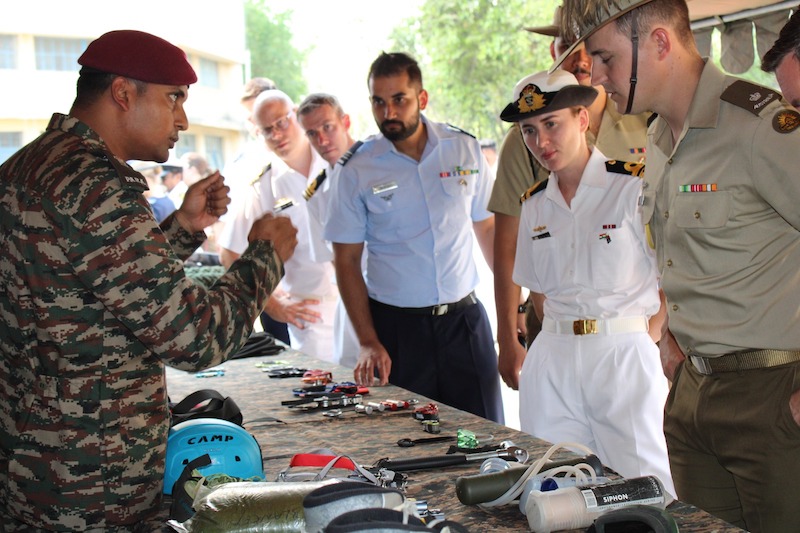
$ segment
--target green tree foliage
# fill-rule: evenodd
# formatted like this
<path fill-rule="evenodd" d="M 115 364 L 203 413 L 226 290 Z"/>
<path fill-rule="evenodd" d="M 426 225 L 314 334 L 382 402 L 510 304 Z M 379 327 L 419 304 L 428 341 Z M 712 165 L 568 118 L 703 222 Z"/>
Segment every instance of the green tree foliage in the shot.
<path fill-rule="evenodd" d="M 297 49 L 292 46 L 292 33 L 288 23 L 292 12 L 272 13 L 263 0 L 247 0 L 245 4 L 246 44 L 251 53 L 251 73 L 253 77 L 262 76 L 272 79 L 280 89 L 296 100 L 306 93 L 307 87 L 303 73 L 303 66 L 306 56 L 306 51 Z"/>
<path fill-rule="evenodd" d="M 448 122 L 473 133 L 476 137 L 500 140 L 507 126 L 497 118 L 504 106 L 510 101 L 512 89 L 517 81 L 525 75 L 547 68 L 551 63 L 549 48 L 550 38 L 526 32 L 524 27 L 551 24 L 554 8 L 560 0 L 426 0 L 418 16 L 406 21 L 394 31 L 391 37 L 394 51 L 406 51 L 418 60 L 423 71 L 424 84 L 431 96 L 427 114 L 433 119 Z"/>

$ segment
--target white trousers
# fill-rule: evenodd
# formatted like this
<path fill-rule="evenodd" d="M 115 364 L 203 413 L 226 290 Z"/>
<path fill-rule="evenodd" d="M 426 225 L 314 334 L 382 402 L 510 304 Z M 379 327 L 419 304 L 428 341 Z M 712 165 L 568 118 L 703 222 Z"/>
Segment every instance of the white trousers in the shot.
<path fill-rule="evenodd" d="M 334 356 L 334 324 L 337 304 L 339 300 L 338 288 L 335 284 L 331 284 L 331 289 L 328 295 L 323 297 L 313 296 L 299 296 L 291 295 L 291 300 L 300 301 L 305 298 L 317 299 L 320 303 L 313 308 L 322 315 L 318 322 L 305 324 L 305 329 L 301 329 L 291 324 L 287 324 L 292 348 L 322 360 L 336 363 Z"/>
<path fill-rule="evenodd" d="M 520 379 L 520 421 L 522 430 L 552 443 L 571 442 L 582 444 L 593 450 L 603 463 L 625 477 L 656 475 L 670 494 L 674 496 L 675 491 L 671 476 L 663 427 L 663 414 L 669 386 L 661 367 L 658 348 L 646 332 L 599 335 L 556 334 L 542 331 L 532 344 L 522 367 Z"/>
<path fill-rule="evenodd" d="M 334 328 L 334 361 L 343 366 L 354 369 L 357 363 L 360 351 L 360 345 L 352 323 L 350 320 L 342 300 L 340 298 L 335 311 Z"/>

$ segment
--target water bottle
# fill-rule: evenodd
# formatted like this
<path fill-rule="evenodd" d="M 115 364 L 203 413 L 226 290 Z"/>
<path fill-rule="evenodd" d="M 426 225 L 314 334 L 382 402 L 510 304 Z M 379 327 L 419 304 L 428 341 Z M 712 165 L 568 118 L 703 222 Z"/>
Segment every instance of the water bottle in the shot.
<path fill-rule="evenodd" d="M 535 533 L 548 533 L 561 530 L 583 529 L 589 527 L 597 517 L 610 511 L 635 505 L 653 505 L 663 510 L 673 499 L 665 491 L 659 479 L 654 475 L 635 478 L 618 480 L 600 485 L 583 487 L 566 487 L 547 492 L 533 491 L 528 495 L 525 507 L 525 511 L 531 530 Z"/>

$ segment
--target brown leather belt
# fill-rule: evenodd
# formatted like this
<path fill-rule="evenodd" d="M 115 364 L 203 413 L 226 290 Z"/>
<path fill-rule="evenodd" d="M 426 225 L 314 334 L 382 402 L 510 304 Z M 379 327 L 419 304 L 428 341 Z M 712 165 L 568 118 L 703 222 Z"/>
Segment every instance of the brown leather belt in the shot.
<path fill-rule="evenodd" d="M 800 361 L 800 351 L 791 351 L 765 349 L 761 350 L 750 350 L 732 353 L 716 357 L 706 357 L 691 355 L 687 357 L 700 374 L 709 375 L 716 373 L 748 370 L 774 367 Z"/>

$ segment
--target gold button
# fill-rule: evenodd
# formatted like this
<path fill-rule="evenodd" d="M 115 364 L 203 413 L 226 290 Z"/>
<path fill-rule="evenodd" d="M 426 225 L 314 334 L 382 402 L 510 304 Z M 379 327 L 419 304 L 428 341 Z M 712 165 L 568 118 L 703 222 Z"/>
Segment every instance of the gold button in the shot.
<path fill-rule="evenodd" d="M 695 212 L 694 214 L 694 218 L 696 219 L 700 219 L 701 218 L 701 214 L 699 212 Z"/>
<path fill-rule="evenodd" d="M 669 163 L 667 164 L 672 164 L 673 162 L 673 158 L 669 158 L 667 162 Z"/>
<path fill-rule="evenodd" d="M 672 260 L 670 259 L 666 261 L 666 265 L 669 267 L 671 267 L 673 264 Z"/>
<path fill-rule="evenodd" d="M 672 310 L 674 311 L 678 311 L 679 308 L 677 304 L 676 304 L 672 306 Z"/>

